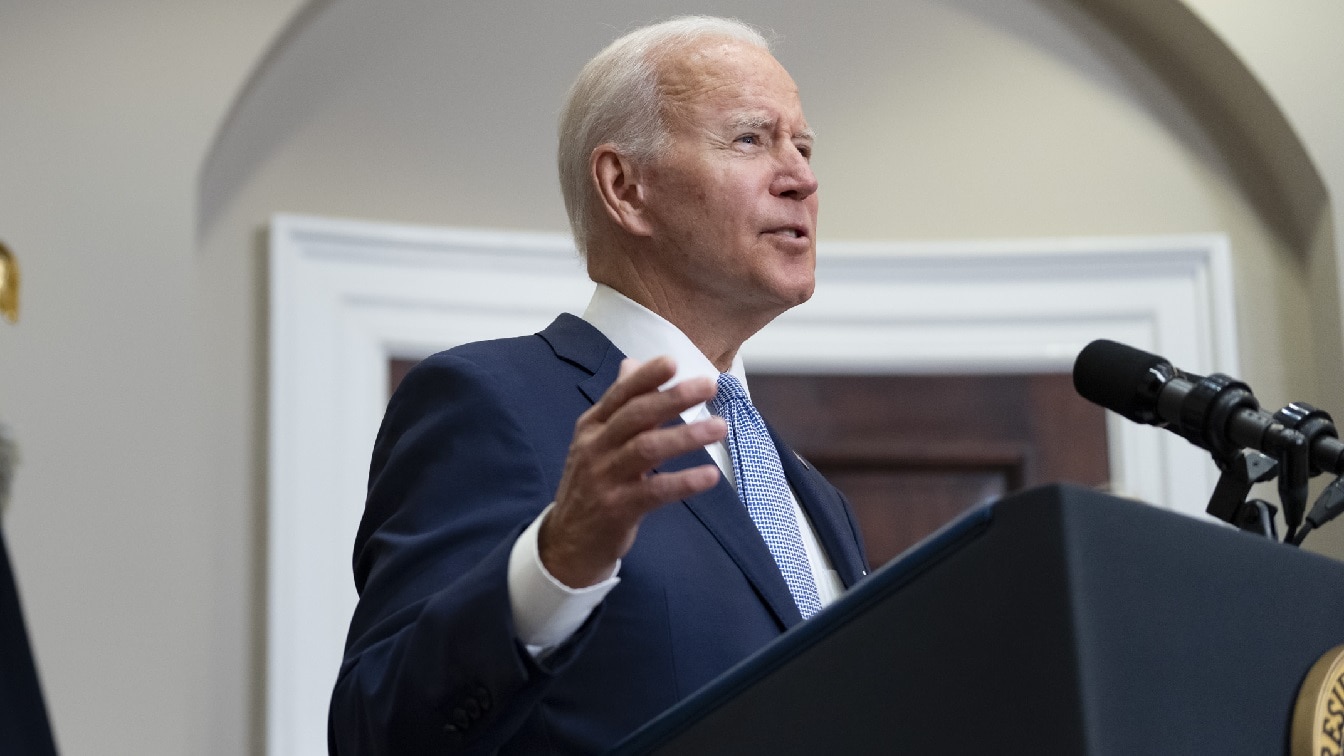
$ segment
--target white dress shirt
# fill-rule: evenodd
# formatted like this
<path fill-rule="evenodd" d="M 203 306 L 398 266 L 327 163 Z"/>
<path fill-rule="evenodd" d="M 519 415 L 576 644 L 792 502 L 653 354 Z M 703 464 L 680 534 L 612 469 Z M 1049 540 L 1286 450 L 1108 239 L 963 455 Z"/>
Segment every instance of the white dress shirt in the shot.
<path fill-rule="evenodd" d="M 508 569 L 508 588 L 518 636 L 534 656 L 540 656 L 567 640 L 619 581 L 619 560 L 609 578 L 593 586 L 573 590 L 550 575 L 540 561 L 536 533 L 551 507 L 547 507 L 519 537 L 511 551 Z M 628 357 L 643 361 L 666 355 L 676 361 L 677 373 L 663 388 L 696 376 L 716 380 L 720 372 L 675 325 L 604 284 L 599 284 L 582 318 L 600 331 Z M 793 506 L 822 606 L 830 603 L 845 589 L 819 542 L 815 530 L 790 490 Z M 722 441 L 705 447 L 730 484 L 736 484 L 730 454 Z M 704 402 L 681 412 L 682 420 L 688 423 L 711 416 Z M 729 372 L 748 388 L 740 356 L 736 356 Z"/>

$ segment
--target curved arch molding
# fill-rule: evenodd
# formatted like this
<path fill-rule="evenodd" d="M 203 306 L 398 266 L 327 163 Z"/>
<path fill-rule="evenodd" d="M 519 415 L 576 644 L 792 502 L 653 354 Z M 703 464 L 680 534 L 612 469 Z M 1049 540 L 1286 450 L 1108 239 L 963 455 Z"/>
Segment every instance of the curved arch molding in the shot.
<path fill-rule="evenodd" d="M 1226 157 L 1242 187 L 1272 229 L 1292 248 L 1303 254 L 1308 251 L 1329 205 L 1327 188 L 1307 150 L 1275 100 L 1231 48 L 1183 2 L 1176 0 L 1069 0 L 1089 12 L 1127 44 L 1161 77 L 1198 119 Z"/>
<path fill-rule="evenodd" d="M 1277 103 L 1235 52 L 1181 0 L 1040 0 L 1072 6 L 1094 17 L 1163 79 L 1202 124 L 1234 170 L 1238 182 L 1274 232 L 1293 249 L 1305 254 L 1312 246 L 1329 208 L 1327 189 L 1308 152 Z M 350 35 L 351 45 L 341 45 L 340 55 L 318 49 L 310 29 L 323 21 L 336 0 L 311 0 L 302 6 L 257 64 L 220 125 L 197 176 L 197 238 L 204 238 L 220 215 L 274 149 L 300 127 L 347 76 L 357 75 L 361 61 L 358 18 L 351 19 L 334 33 Z M 365 11 L 354 9 L 352 15 L 359 18 Z M 321 76 L 310 74 L 319 65 Z"/>

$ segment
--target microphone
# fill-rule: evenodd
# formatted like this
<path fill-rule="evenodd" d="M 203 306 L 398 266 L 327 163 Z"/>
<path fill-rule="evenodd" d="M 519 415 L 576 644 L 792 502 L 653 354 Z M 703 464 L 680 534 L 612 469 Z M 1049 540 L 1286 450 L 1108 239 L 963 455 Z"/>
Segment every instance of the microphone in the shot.
<path fill-rule="evenodd" d="M 1308 412 L 1281 412 L 1278 418 L 1261 410 L 1248 385 L 1221 373 L 1201 376 L 1179 370 L 1164 358 L 1114 341 L 1096 339 L 1079 353 L 1073 369 L 1074 387 L 1083 398 L 1136 422 L 1166 428 L 1213 454 L 1221 467 L 1243 448 L 1253 448 L 1279 460 L 1306 444 L 1307 457 L 1314 472 L 1344 473 L 1344 449 L 1325 413 L 1308 407 Z"/>

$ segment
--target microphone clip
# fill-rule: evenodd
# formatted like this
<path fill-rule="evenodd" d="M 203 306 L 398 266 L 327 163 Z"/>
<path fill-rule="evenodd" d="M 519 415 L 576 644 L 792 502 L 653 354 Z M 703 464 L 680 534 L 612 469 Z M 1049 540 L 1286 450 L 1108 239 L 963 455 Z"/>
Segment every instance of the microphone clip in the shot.
<path fill-rule="evenodd" d="M 1274 519 L 1277 509 L 1264 500 L 1247 498 L 1254 484 L 1274 479 L 1278 471 L 1279 462 L 1270 457 L 1254 450 L 1243 450 L 1234 455 L 1226 464 L 1220 465 L 1222 472 L 1206 509 L 1207 513 L 1242 530 L 1278 540 Z"/>

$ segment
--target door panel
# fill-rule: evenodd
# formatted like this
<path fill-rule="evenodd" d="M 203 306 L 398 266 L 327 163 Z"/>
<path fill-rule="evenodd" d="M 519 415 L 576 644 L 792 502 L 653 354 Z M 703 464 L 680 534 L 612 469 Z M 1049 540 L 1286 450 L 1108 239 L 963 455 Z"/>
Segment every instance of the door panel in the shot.
<path fill-rule="evenodd" d="M 1076 396 L 1068 374 L 1014 375 L 864 376 L 759 374 L 748 379 L 754 404 L 781 435 L 846 494 L 856 512 L 874 567 L 884 563 L 976 503 L 1027 487 L 1053 481 L 1070 481 L 1093 486 L 1109 480 L 1104 411 Z"/>

